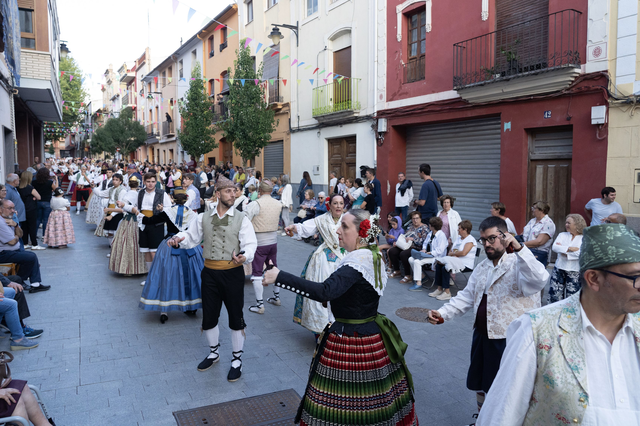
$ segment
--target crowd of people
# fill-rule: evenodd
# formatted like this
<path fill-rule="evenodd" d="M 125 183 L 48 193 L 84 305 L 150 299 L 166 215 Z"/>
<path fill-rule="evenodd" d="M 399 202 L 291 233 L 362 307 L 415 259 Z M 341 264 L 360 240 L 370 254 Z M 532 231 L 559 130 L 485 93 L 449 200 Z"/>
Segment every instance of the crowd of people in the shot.
<path fill-rule="evenodd" d="M 416 293 L 423 290 L 423 282 L 432 274 L 434 290 L 427 295 L 445 303 L 427 314 L 429 323 L 439 325 L 472 311 L 474 316 L 467 387 L 476 393 L 479 425 L 554 424 L 637 424 L 640 419 L 640 400 L 634 386 L 640 376 L 640 237 L 624 225 L 627 221 L 615 199 L 615 188 L 607 187 L 585 206 L 585 216 L 570 213 L 565 220 L 565 231 L 558 234 L 546 200 L 531 204 L 531 219 L 520 232 L 506 214 L 506 204 L 498 200 L 487 207 L 487 218 L 479 224 L 479 241 L 472 237 L 473 223 L 455 210 L 456 198 L 444 191 L 426 163 L 418 167 L 423 183 L 418 191 L 404 173 L 398 174 L 394 205 L 382 223 L 383 194 L 374 169 L 365 168 L 363 178 L 353 179 L 331 174 L 327 191 L 316 194 L 309 173 L 305 172 L 295 195 L 300 204 L 292 222 L 294 193 L 288 174 L 266 178 L 257 170 L 225 164 L 201 167 L 193 158 L 189 163 L 165 165 L 77 159 L 39 163 L 18 175 L 9 175 L 0 193 L 0 262 L 20 265 L 18 276 L 0 277 L 4 287 L 0 310 L 12 335 L 12 350 L 32 348 L 43 331 L 30 328 L 22 320 L 30 315 L 23 290 L 35 293 L 51 288 L 41 282 L 36 250 L 67 247 L 75 241 L 70 211 L 86 212 L 85 220 L 110 247 L 109 270 L 121 275 L 146 275 L 138 307 L 160 314 L 160 323 L 167 323 L 171 311 L 193 316 L 202 310 L 202 329 L 210 351 L 196 368 L 204 373 L 220 360 L 220 315 L 224 303 L 229 320 L 231 348 L 230 383 L 240 379 L 245 348 L 244 283 L 249 276 L 257 303 L 245 307 L 249 313 L 264 315 L 267 304 L 282 308 L 281 289 L 296 293 L 292 319 L 313 333 L 318 345 L 310 369 L 309 380 L 295 420 L 301 424 L 417 424 L 413 379 L 403 356 L 407 348 L 394 324 L 376 310 L 393 277 Z M 302 272 L 293 274 L 278 269 L 278 235 L 315 243 Z M 470 273 L 466 285 L 455 294 L 451 290 L 457 274 Z M 273 283 L 273 293 L 264 298 L 264 289 Z M 545 308 L 541 296 L 549 284 Z M 546 268 L 555 255 L 552 272 Z M 477 262 L 482 250 L 487 258 Z"/>

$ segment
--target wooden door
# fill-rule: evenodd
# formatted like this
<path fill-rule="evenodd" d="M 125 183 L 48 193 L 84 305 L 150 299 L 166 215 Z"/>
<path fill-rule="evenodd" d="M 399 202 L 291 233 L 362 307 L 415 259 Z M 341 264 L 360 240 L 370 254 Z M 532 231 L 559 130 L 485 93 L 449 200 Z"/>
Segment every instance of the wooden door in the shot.
<path fill-rule="evenodd" d="M 223 140 L 220 141 L 221 144 L 223 159 L 224 163 L 231 162 L 233 161 L 233 148 L 231 143 Z"/>
<path fill-rule="evenodd" d="M 328 140 L 329 146 L 329 172 L 335 172 L 338 178 L 342 177 L 354 179 L 356 176 L 356 136 L 344 138 L 332 139 Z"/>
<path fill-rule="evenodd" d="M 333 90 L 334 94 L 333 101 L 333 105 L 339 105 L 346 104 L 341 108 L 337 108 L 337 110 L 349 109 L 351 107 L 348 104 L 351 99 L 351 82 L 350 78 L 346 78 L 339 81 L 337 80 L 333 80 Z M 337 51 L 333 55 L 333 60 L 334 64 L 333 69 L 334 74 L 340 76 L 351 77 L 351 46 Z"/>
<path fill-rule="evenodd" d="M 556 226 L 556 235 L 561 232 L 565 232 L 565 218 L 570 213 L 571 193 L 571 159 L 561 159 L 551 160 L 546 159 L 542 160 L 530 160 L 529 167 L 528 208 L 536 201 L 545 201 L 549 204 L 551 208 L 548 215 L 554 222 Z M 532 216 L 529 211 L 528 221 Z"/>

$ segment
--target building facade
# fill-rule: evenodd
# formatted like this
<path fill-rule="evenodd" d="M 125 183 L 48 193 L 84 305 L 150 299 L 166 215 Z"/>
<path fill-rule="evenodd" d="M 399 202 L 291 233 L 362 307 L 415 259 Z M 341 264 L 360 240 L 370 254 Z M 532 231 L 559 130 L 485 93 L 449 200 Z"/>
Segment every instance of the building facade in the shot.
<path fill-rule="evenodd" d="M 422 183 L 417 170 L 421 163 L 430 163 L 433 177 L 441 183 L 443 191 L 456 198 L 455 207 L 463 219 L 470 219 L 476 231 L 481 220 L 489 215 L 491 202 L 502 201 L 507 207 L 507 213 L 520 231 L 531 217 L 529 205 L 538 200 L 546 200 L 551 206 L 550 214 L 559 231 L 564 229 L 564 219 L 567 213 L 582 213 L 588 200 L 597 196 L 607 182 L 607 162 L 608 138 L 606 130 L 592 122 L 592 107 L 607 108 L 607 73 L 587 70 L 587 36 L 588 0 L 555 1 L 495 0 L 487 2 L 464 0 L 455 3 L 408 0 L 391 0 L 379 7 L 378 22 L 386 22 L 386 28 L 378 33 L 378 44 L 386 46 L 386 55 L 379 57 L 377 93 L 378 177 L 387 190 L 384 199 L 385 210 L 393 210 L 397 173 L 405 172 L 418 188 Z"/>
<path fill-rule="evenodd" d="M 292 70 L 290 90 L 292 100 L 291 117 L 291 176 L 295 191 L 304 171 L 309 171 L 316 192 L 328 189 L 330 171 L 335 172 L 338 177 L 353 178 L 361 177 L 360 168 L 364 166 L 374 167 L 376 163 L 376 141 L 373 127 L 375 108 L 375 64 L 378 56 L 377 41 L 376 12 L 384 1 L 356 2 L 344 1 L 299 0 L 291 2 L 291 22 L 299 23 L 299 47 L 293 34 L 287 33 L 292 51 L 298 60 L 321 70 L 313 74 L 301 67 L 291 67 L 288 61 L 281 61 L 284 67 Z"/>

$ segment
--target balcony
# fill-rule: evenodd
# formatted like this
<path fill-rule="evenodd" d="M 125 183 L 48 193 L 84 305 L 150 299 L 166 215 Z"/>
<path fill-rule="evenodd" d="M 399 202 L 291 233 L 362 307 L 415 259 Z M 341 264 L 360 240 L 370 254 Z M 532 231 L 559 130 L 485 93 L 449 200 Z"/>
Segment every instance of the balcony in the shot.
<path fill-rule="evenodd" d="M 227 106 L 222 102 L 215 104 L 212 106 L 213 118 L 212 123 L 216 123 L 221 121 L 225 121 L 229 116 L 229 114 Z"/>
<path fill-rule="evenodd" d="M 416 58 L 404 64 L 404 83 L 410 83 L 426 79 L 425 78 L 425 57 L 421 56 L 420 58 Z"/>
<path fill-rule="evenodd" d="M 129 105 L 129 93 L 127 93 L 127 94 L 123 96 L 122 101 L 122 107 L 125 108 Z"/>
<path fill-rule="evenodd" d="M 38 119 L 44 121 L 61 121 L 63 108 L 62 101 L 62 94 L 57 71 L 54 65 L 54 60 L 48 52 L 42 52 L 22 49 L 20 57 L 21 66 L 20 81 L 18 89 L 19 95 L 22 100 Z"/>
<path fill-rule="evenodd" d="M 224 49 L 226 49 L 228 45 L 228 41 L 226 39 L 224 42 L 219 45 L 219 49 L 221 53 Z"/>
<path fill-rule="evenodd" d="M 313 89 L 312 104 L 312 115 L 319 121 L 331 121 L 346 118 L 353 115 L 360 110 L 361 106 L 359 99 L 359 85 L 360 79 L 352 78 L 344 78 L 339 83 L 336 79 L 331 83 L 317 87 Z"/>
<path fill-rule="evenodd" d="M 174 126 L 174 122 L 164 121 L 162 124 L 162 135 L 165 139 L 169 137 L 175 136 Z"/>
<path fill-rule="evenodd" d="M 157 124 L 153 123 L 155 124 L 149 124 L 145 126 L 147 134 L 147 138 L 150 139 L 157 138 L 158 134 L 157 129 Z"/>
<path fill-rule="evenodd" d="M 470 102 L 482 102 L 557 91 L 566 88 L 580 74 L 581 60 L 579 50 L 579 23 L 582 13 L 572 9 L 568 9 L 501 29 L 494 32 L 454 44 L 453 49 L 454 61 L 453 86 L 462 98 Z"/>

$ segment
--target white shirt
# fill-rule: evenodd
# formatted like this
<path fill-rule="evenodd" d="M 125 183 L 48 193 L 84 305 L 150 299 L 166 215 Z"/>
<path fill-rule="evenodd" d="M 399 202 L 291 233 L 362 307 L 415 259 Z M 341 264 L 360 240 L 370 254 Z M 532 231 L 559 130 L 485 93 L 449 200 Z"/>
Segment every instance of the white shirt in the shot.
<path fill-rule="evenodd" d="M 399 189 L 402 184 L 398 183 L 396 184 L 395 205 L 397 207 L 402 207 L 409 206 L 414 197 L 413 188 L 409 188 L 405 191 L 405 195 L 403 197 Z"/>
<path fill-rule="evenodd" d="M 559 234 L 552 246 L 552 250 L 558 254 L 555 265 L 559 269 L 567 271 L 572 271 L 576 272 L 580 270 L 579 263 L 580 250 L 583 235 L 577 235 L 572 239 L 572 235 L 568 232 L 564 232 Z M 570 247 L 577 247 L 579 250 L 571 252 L 566 251 Z"/>
<path fill-rule="evenodd" d="M 548 252 L 552 244 L 552 240 L 556 231 L 556 227 L 552 219 L 546 214 L 538 223 L 535 217 L 531 219 L 524 229 L 523 236 L 525 242 L 534 240 L 541 234 L 547 234 L 549 238 L 546 243 L 534 248 L 539 250 Z"/>
<path fill-rule="evenodd" d="M 277 244 L 277 231 L 270 231 L 268 232 L 256 232 L 257 242 L 259 246 L 263 246 Z M 252 202 L 247 205 L 246 210 L 243 210 L 247 218 L 252 221 L 254 217 L 260 213 L 260 204 L 257 202 Z M 271 197 L 268 194 L 267 197 Z"/>
<path fill-rule="evenodd" d="M 436 232 L 432 242 L 431 240 L 433 233 L 429 232 L 426 239 L 424 241 L 422 248 L 423 250 L 427 250 L 427 244 L 431 241 L 431 247 L 430 252 L 435 258 L 440 257 L 446 256 L 447 253 L 448 243 L 446 236 L 442 230 Z"/>
<path fill-rule="evenodd" d="M 584 426 L 605 426 L 640 425 L 640 418 L 640 354 L 636 345 L 629 315 L 611 344 L 604 335 L 595 329 L 581 306 L 582 326 L 582 335 L 584 344 L 589 401 L 582 424 Z M 507 346 L 503 355 L 500 368 L 486 399 L 477 422 L 478 426 L 515 426 L 523 423 L 534 387 L 537 371 L 537 358 L 530 317 L 526 314 L 511 323 L 507 332 Z"/>
<path fill-rule="evenodd" d="M 144 192 L 144 194 L 142 202 L 142 206 L 138 206 L 138 193 L 136 190 L 136 197 L 134 201 L 130 205 L 126 205 L 124 208 L 125 211 L 131 213 L 131 211 L 134 206 L 137 207 L 140 212 L 143 210 L 153 210 L 153 203 L 155 196 L 155 190 L 150 193 L 145 190 L 147 189 L 142 189 Z M 163 195 L 163 200 L 162 202 L 163 206 L 168 208 L 172 206 L 172 200 L 166 192 Z"/>
<path fill-rule="evenodd" d="M 207 212 L 199 214 L 197 220 L 192 223 L 187 231 L 179 232 L 176 236 L 180 238 L 185 238 L 180 244 L 180 248 L 185 248 L 194 247 L 201 244 L 204 238 L 202 226 L 202 222 L 206 215 L 207 218 L 216 215 L 221 219 L 228 215 L 231 216 L 239 212 L 233 208 L 228 209 L 226 213 L 221 218 L 217 208 Z M 253 260 L 257 246 L 257 241 L 253 226 L 250 220 L 244 215 L 238 237 L 241 251 L 245 251 L 244 256 L 247 258 L 245 263 L 250 264 Z M 210 219 L 207 221 L 210 223 Z"/>
<path fill-rule="evenodd" d="M 468 235 L 465 239 L 458 238 L 452 247 L 452 251 L 463 251 L 467 243 L 472 243 L 473 245 L 472 249 L 463 257 L 457 257 L 463 262 L 464 266 L 470 269 L 474 268 L 477 243 L 476 239 L 472 235 Z"/>
<path fill-rule="evenodd" d="M 206 185 L 208 181 L 208 178 L 205 172 L 201 172 L 199 176 L 201 185 L 200 184 L 200 188 L 206 188 Z"/>
<path fill-rule="evenodd" d="M 125 198 L 128 192 L 127 188 L 123 186 L 116 200 L 116 195 L 117 189 L 114 189 L 110 195 L 109 194 L 109 199 L 108 204 L 113 204 L 117 206 L 113 208 L 119 208 L 116 204 L 117 201 L 125 201 Z M 111 215 L 114 216 L 121 214 L 120 212 L 112 212 Z"/>
<path fill-rule="evenodd" d="M 590 226 L 598 225 L 602 224 L 607 217 L 612 214 L 617 213 L 622 214 L 623 212 L 620 204 L 614 201 L 609 204 L 604 204 L 601 198 L 593 198 L 586 204 L 585 209 L 592 211 L 592 220 Z"/>
<path fill-rule="evenodd" d="M 508 232 L 514 235 L 518 235 L 516 228 L 514 224 L 509 218 L 506 218 L 504 219 L 507 225 L 507 228 Z"/>
<path fill-rule="evenodd" d="M 192 204 L 196 198 L 196 194 L 194 190 L 192 189 L 187 189 L 186 192 L 187 198 L 188 196 L 187 201 L 185 204 L 186 205 L 193 209 Z M 197 210 L 197 209 L 198 208 L 194 209 Z"/>
<path fill-rule="evenodd" d="M 53 196 L 50 202 L 50 206 L 51 210 L 66 211 L 67 207 L 70 207 L 70 201 L 60 196 L 61 197 L 55 196 Z"/>
<path fill-rule="evenodd" d="M 281 194 L 281 200 L 280 200 L 283 205 L 283 206 L 287 208 L 293 204 L 292 195 L 292 188 L 290 184 L 286 184 Z"/>
<path fill-rule="evenodd" d="M 88 180 L 83 176 L 81 172 L 80 172 L 75 175 L 74 180 L 75 180 L 77 185 L 90 186 L 92 180 L 93 180 L 92 176 L 89 172 L 85 172 L 86 176 L 87 176 Z"/>
<path fill-rule="evenodd" d="M 337 178 L 332 178 L 331 180 L 330 178 L 329 188 L 330 192 L 337 184 Z M 332 191 L 331 193 L 333 193 Z"/>

